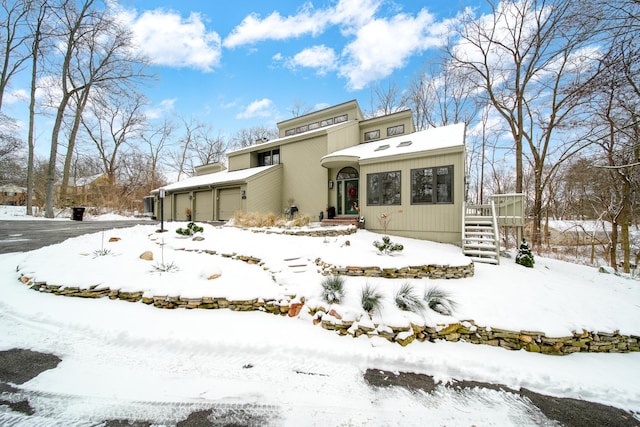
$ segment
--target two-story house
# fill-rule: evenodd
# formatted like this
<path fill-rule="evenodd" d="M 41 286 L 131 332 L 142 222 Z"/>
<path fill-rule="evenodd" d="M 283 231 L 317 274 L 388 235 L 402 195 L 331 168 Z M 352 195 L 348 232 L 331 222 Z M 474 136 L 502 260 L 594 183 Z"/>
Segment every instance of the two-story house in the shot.
<path fill-rule="evenodd" d="M 228 169 L 219 165 L 207 165 L 197 168 L 195 176 L 164 187 L 164 220 L 186 220 L 188 211 L 196 221 L 228 220 L 238 211 L 282 214 L 293 205 L 303 214 L 319 217 L 354 215 L 366 219 L 366 229 L 382 231 L 381 216 L 387 216 L 387 232 L 391 234 L 459 244 L 461 238 L 465 167 L 465 125 L 459 124 L 415 132 L 411 110 L 365 120 L 357 102 L 354 100 L 278 123 L 279 137 L 228 153 Z"/>

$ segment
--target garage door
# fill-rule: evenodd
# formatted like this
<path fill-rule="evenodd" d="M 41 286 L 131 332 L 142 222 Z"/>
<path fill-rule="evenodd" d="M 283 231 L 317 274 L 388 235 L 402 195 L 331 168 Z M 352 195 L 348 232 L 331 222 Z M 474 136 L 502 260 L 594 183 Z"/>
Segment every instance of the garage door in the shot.
<path fill-rule="evenodd" d="M 194 193 L 195 205 L 195 216 L 194 220 L 201 221 L 210 221 L 214 220 L 213 207 L 213 193 L 210 189 L 209 191 L 200 191 Z"/>
<path fill-rule="evenodd" d="M 183 221 L 187 220 L 185 210 L 190 207 L 189 193 L 180 193 L 175 195 L 176 207 L 174 220 Z"/>
<path fill-rule="evenodd" d="M 218 219 L 223 220 L 227 220 L 233 217 L 234 213 L 241 210 L 241 195 L 240 188 L 235 188 L 223 189 L 219 191 L 219 200 Z"/>

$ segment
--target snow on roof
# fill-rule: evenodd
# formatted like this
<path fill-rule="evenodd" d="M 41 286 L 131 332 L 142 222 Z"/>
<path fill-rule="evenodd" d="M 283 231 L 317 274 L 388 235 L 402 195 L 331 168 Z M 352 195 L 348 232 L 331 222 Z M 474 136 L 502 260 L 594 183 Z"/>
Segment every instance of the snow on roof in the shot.
<path fill-rule="evenodd" d="M 75 180 L 75 187 L 80 187 L 92 184 L 94 182 L 104 175 L 106 174 L 102 173 L 98 173 L 93 175 L 84 177 L 80 177 Z"/>
<path fill-rule="evenodd" d="M 278 165 L 272 165 L 270 166 L 264 166 L 232 171 L 226 170 L 219 172 L 191 177 L 181 181 L 163 187 L 165 190 L 170 191 L 190 188 L 194 188 L 230 182 L 241 181 L 251 177 Z M 159 189 L 151 191 L 155 194 Z"/>
<path fill-rule="evenodd" d="M 361 144 L 331 153 L 323 157 L 323 160 L 336 156 L 345 157 L 356 157 L 360 160 L 381 158 L 404 154 L 416 153 L 446 148 L 459 147 L 464 146 L 464 141 L 465 125 L 462 123 L 430 129 L 409 134 Z"/>

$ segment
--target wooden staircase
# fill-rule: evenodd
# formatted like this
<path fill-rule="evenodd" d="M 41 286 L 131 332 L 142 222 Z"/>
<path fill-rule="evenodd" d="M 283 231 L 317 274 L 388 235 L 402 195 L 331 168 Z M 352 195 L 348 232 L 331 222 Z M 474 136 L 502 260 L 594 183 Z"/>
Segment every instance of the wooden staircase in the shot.
<path fill-rule="evenodd" d="M 499 231 L 496 214 L 495 206 L 492 200 L 491 205 L 463 205 L 462 249 L 465 255 L 471 257 L 474 262 L 496 264 L 500 264 L 500 244 Z"/>

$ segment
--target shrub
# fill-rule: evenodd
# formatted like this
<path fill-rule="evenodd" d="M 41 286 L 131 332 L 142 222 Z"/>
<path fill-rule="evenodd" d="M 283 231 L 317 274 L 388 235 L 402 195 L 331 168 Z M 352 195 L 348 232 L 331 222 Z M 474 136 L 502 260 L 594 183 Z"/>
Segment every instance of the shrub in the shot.
<path fill-rule="evenodd" d="M 432 310 L 437 312 L 440 314 L 448 316 L 452 314 L 455 309 L 457 305 L 455 301 L 453 301 L 448 293 L 436 287 L 435 287 L 428 290 L 425 294 L 423 299 L 428 307 Z"/>
<path fill-rule="evenodd" d="M 378 250 L 382 254 L 386 255 L 390 254 L 394 252 L 399 252 L 404 249 L 403 244 L 392 243 L 389 236 L 382 236 L 382 242 L 378 241 L 374 241 L 373 244 Z"/>
<path fill-rule="evenodd" d="M 416 313 L 422 312 L 425 308 L 425 304 L 423 300 L 416 294 L 412 286 L 408 283 L 404 283 L 395 295 L 395 300 L 396 306 L 400 309 L 404 311 L 408 311 Z"/>
<path fill-rule="evenodd" d="M 186 236 L 191 236 L 196 233 L 204 231 L 203 227 L 198 226 L 197 224 L 193 222 L 189 222 L 186 229 L 180 228 L 177 229 L 175 233 Z"/>
<path fill-rule="evenodd" d="M 361 306 L 366 312 L 370 314 L 377 310 L 379 310 L 382 304 L 383 294 L 377 291 L 377 289 L 368 284 L 362 289 L 361 298 Z"/>
<path fill-rule="evenodd" d="M 329 276 L 324 278 L 321 284 L 322 288 L 322 296 L 323 300 L 331 304 L 336 303 L 340 303 L 344 295 L 344 279 L 340 276 Z"/>
<path fill-rule="evenodd" d="M 518 251 L 518 254 L 516 255 L 515 262 L 526 267 L 533 268 L 535 263 L 534 257 L 530 249 L 528 244 L 524 238 L 523 238 Z"/>

